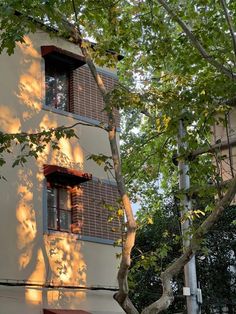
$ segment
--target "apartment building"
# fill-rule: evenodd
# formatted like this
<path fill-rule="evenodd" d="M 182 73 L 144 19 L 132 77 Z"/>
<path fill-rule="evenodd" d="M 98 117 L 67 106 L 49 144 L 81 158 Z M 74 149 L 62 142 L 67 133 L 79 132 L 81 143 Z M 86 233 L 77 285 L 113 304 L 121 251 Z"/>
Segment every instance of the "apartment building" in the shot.
<path fill-rule="evenodd" d="M 18 45 L 13 55 L 1 54 L 0 59 L 0 128 L 3 133 L 36 132 L 62 126 L 71 126 L 77 124 L 74 128 L 78 138 L 59 139 L 60 150 L 54 150 L 50 144 L 46 144 L 38 159 L 30 158 L 24 166 L 11 167 L 20 150 L 18 145 L 12 148 L 12 153 L 5 155 L 6 164 L 1 168 L 1 173 L 7 180 L 1 180 L 0 197 L 1 201 L 0 238 L 1 255 L 0 260 L 0 314 L 22 313 L 27 314 L 100 314 L 123 313 L 112 297 L 117 288 L 116 275 L 119 261 L 116 256 L 120 252 L 120 248 L 113 245 L 116 240 L 120 238 L 120 221 L 112 217 L 117 206 L 118 192 L 114 179 L 104 168 L 88 158 L 91 154 L 111 155 L 106 131 L 96 126 L 107 122 L 106 112 L 103 111 L 103 101 L 81 53 L 76 45 L 59 37 L 50 37 L 48 33 L 40 29 L 36 33 L 25 37 L 25 43 Z M 116 74 L 109 69 L 97 69 L 103 78 L 108 89 L 112 88 L 116 82 Z M 117 111 L 116 118 L 119 127 L 119 115 Z"/>

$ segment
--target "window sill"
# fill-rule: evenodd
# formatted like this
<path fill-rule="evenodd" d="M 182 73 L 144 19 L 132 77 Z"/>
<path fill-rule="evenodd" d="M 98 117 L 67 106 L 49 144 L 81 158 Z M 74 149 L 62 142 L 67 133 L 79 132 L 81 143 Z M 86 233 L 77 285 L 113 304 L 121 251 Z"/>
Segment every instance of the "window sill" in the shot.
<path fill-rule="evenodd" d="M 76 120 L 87 123 L 90 125 L 99 126 L 101 125 L 101 122 L 97 120 L 85 117 L 86 116 L 81 116 L 77 114 L 71 113 L 72 112 L 65 111 L 48 106 L 44 105 L 43 105 L 42 109 L 46 111 L 47 111 L 61 115 L 68 117 L 70 117 Z M 122 130 L 119 128 L 117 128 L 117 132 L 119 132 Z"/>

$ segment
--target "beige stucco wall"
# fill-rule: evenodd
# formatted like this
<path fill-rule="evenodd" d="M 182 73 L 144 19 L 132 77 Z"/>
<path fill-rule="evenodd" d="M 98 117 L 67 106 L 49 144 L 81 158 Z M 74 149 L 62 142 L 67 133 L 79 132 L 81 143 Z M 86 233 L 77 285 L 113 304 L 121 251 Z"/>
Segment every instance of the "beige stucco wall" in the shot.
<path fill-rule="evenodd" d="M 1 201 L 0 240 L 0 281 L 13 280 L 23 280 L 40 283 L 51 280 L 56 284 L 68 284 L 90 286 L 116 287 L 116 275 L 118 264 L 115 254 L 121 250 L 110 245 L 78 240 L 76 236 L 60 233 L 48 234 L 44 232 L 43 215 L 45 180 L 42 170 L 43 164 L 57 164 L 63 166 L 78 168 L 90 173 L 95 177 L 102 179 L 107 179 L 107 173 L 92 161 L 87 160 L 88 155 L 100 153 L 110 156 L 110 151 L 106 131 L 85 125 L 76 127 L 76 132 L 80 139 L 60 140 L 61 151 L 53 151 L 49 144 L 37 160 L 30 159 L 24 167 L 10 167 L 19 148 L 14 148 L 13 153 L 6 155 L 6 164 L 1 170 L 7 181 L 1 181 L 0 197 Z M 26 37 L 26 44 L 19 44 L 14 55 L 10 57 L 4 54 L 0 56 L 0 127 L 3 132 L 36 132 L 40 130 L 63 125 L 72 125 L 78 121 L 72 114 L 59 114 L 43 108 L 44 98 L 44 61 L 41 57 L 40 50 L 40 45 L 54 45 L 73 52 L 78 53 L 78 48 L 66 41 L 56 38 L 52 39 L 44 32 L 40 30 L 34 35 Z M 0 314 L 27 313 L 42 313 L 42 308 L 64 308 L 73 309 L 80 308 L 97 314 L 108 313 L 123 313 L 112 299 L 112 292 L 100 291 L 76 291 L 31 289 L 15 287 L 0 287 L 1 305 Z"/>
<path fill-rule="evenodd" d="M 33 288 L 27 289 L 11 287 L 0 287 L 1 302 L 0 313 L 4 314 L 8 313 L 12 314 L 19 313 L 30 314 L 34 313 L 43 314 L 42 307 L 44 308 L 63 309 L 79 309 L 87 311 L 89 310 L 91 314 L 119 314 L 123 313 L 116 304 L 112 297 L 113 293 L 105 291 L 86 291 L 76 292 L 73 290 L 68 290 L 64 291 L 55 289 L 50 291 Z M 26 295 L 31 295 L 31 302 L 26 299 Z"/>
<path fill-rule="evenodd" d="M 1 69 L 0 84 L 1 88 L 0 109 L 0 123 L 1 129 L 5 132 L 36 131 L 62 125 L 70 126 L 79 121 L 74 119 L 72 114 L 63 115 L 56 113 L 50 111 L 50 108 L 43 108 L 44 100 L 44 61 L 41 57 L 40 46 L 45 45 L 54 45 L 73 52 L 80 53 L 78 47 L 66 41 L 56 38 L 50 39 L 48 35 L 39 30 L 35 35 L 27 36 L 25 44 L 19 44 L 15 52 L 14 56 L 1 55 L 0 63 Z M 71 162 L 77 163 L 79 162 L 83 164 L 82 168 L 86 171 L 93 172 L 94 177 L 107 178 L 107 174 L 103 171 L 102 167 L 97 166 L 95 163 L 86 159 L 90 153 L 98 153 L 102 152 L 105 154 L 110 155 L 107 133 L 100 129 L 91 127 L 81 126 L 76 128 L 76 132 L 80 139 L 75 139 L 69 142 L 62 139 L 61 144 L 62 148 L 61 152 L 71 159 Z M 49 147 L 39 161 L 48 162 L 54 162 L 56 152 L 52 155 Z"/>

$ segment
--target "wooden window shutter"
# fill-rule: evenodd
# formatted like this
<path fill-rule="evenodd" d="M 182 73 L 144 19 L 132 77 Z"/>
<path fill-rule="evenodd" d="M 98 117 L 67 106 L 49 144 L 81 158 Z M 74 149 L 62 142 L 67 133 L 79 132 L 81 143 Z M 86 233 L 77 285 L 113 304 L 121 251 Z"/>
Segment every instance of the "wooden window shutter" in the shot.
<path fill-rule="evenodd" d="M 83 223 L 83 198 L 82 200 L 83 192 L 83 188 L 80 186 L 76 186 L 72 188 L 71 189 L 71 194 L 72 214 L 72 221 L 71 230 L 72 232 L 77 234 L 81 234 Z"/>

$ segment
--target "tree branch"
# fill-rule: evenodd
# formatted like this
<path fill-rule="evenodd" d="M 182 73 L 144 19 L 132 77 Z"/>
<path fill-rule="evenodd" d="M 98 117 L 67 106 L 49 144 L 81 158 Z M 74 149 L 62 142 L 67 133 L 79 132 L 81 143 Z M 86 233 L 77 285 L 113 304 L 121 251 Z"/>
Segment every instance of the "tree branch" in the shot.
<path fill-rule="evenodd" d="M 0 137 L 3 136 L 10 136 L 11 138 L 23 136 L 28 137 L 38 136 L 42 136 L 46 133 L 45 132 L 49 133 L 51 132 L 55 133 L 57 131 L 64 131 L 72 129 L 77 126 L 80 125 L 86 126 L 99 128 L 104 130 L 107 131 L 107 128 L 101 124 L 97 125 L 90 124 L 85 122 L 77 122 L 70 126 L 61 126 L 54 128 L 49 128 L 49 129 L 38 132 L 34 132 L 28 133 L 28 132 L 10 133 L 4 133 L 0 131 Z"/>
<path fill-rule="evenodd" d="M 76 24 L 78 21 L 78 15 L 77 10 L 75 5 L 75 1 L 73 0 L 72 0 L 72 4 L 75 16 L 75 18 Z"/>
<path fill-rule="evenodd" d="M 229 14 L 225 1 L 226 0 L 220 0 L 221 3 L 224 11 L 225 16 L 230 32 L 232 40 L 233 48 L 235 56 L 236 58 L 236 37 L 234 28 L 232 20 L 230 15 Z"/>
<path fill-rule="evenodd" d="M 133 213 L 130 201 L 125 188 L 125 185 L 121 170 L 121 165 L 117 141 L 115 119 L 113 112 L 113 106 L 110 104 L 108 91 L 107 91 L 102 79 L 98 72 L 86 46 L 83 45 L 83 39 L 79 28 L 69 23 L 69 22 L 57 8 L 57 15 L 60 16 L 66 28 L 71 34 L 74 43 L 78 45 L 80 48 L 87 64 L 101 94 L 104 102 L 108 118 L 108 132 L 110 147 L 111 149 L 115 175 L 118 189 L 124 209 L 127 221 L 126 224 L 127 231 L 126 232 L 126 238 L 123 244 L 122 255 L 120 266 L 117 277 L 118 280 L 119 290 L 114 296 L 114 297 L 127 314 L 138 314 L 138 312 L 128 297 L 128 282 L 127 280 L 128 272 L 131 262 L 131 252 L 135 242 L 136 226 L 136 222 Z"/>
<path fill-rule="evenodd" d="M 203 58 L 207 60 L 207 62 L 214 66 L 218 71 L 224 74 L 233 80 L 236 80 L 236 73 L 233 72 L 229 70 L 224 66 L 221 64 L 214 58 L 210 55 L 208 53 L 197 38 L 195 36 L 193 33 L 184 21 L 180 19 L 178 15 L 172 10 L 165 0 L 157 0 L 165 9 L 169 14 L 179 25 L 185 33 L 192 44 L 198 51 Z"/>
<path fill-rule="evenodd" d="M 232 107 L 236 107 L 236 97 L 233 97 L 233 98 L 223 101 L 222 104 Z"/>
<path fill-rule="evenodd" d="M 236 139 L 229 139 L 229 140 L 217 143 L 213 145 L 208 145 L 210 146 L 200 148 L 193 151 L 189 153 L 178 155 L 177 155 L 173 157 L 173 161 L 179 160 L 177 159 L 183 157 L 184 157 L 187 159 L 192 160 L 196 157 L 203 154 L 208 153 L 213 153 L 220 150 L 226 149 L 233 146 L 236 146 Z"/>

